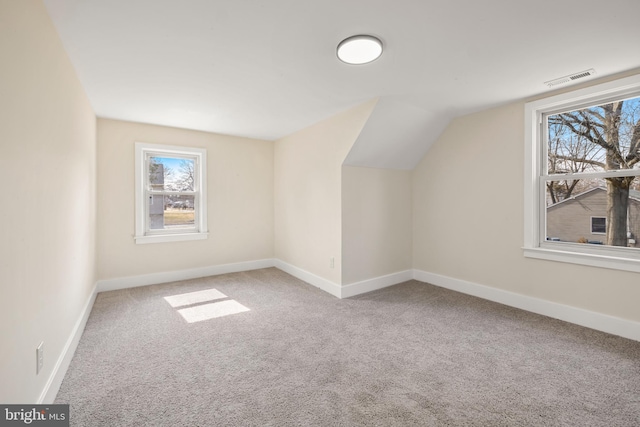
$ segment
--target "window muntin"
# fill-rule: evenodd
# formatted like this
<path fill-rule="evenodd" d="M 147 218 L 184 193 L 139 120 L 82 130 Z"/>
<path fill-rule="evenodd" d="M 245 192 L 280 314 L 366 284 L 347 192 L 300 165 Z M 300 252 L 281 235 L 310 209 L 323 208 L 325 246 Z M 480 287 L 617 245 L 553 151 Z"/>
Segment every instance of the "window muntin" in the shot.
<path fill-rule="evenodd" d="M 183 147 L 174 147 L 150 144 L 136 143 L 136 243 L 145 243 L 200 239 L 206 238 L 206 193 L 204 189 L 206 181 L 206 150 Z"/>
<path fill-rule="evenodd" d="M 640 271 L 640 251 L 636 244 L 640 216 L 638 212 L 640 171 L 638 144 L 640 136 L 640 75 L 531 102 L 525 105 L 526 136 L 525 167 L 525 256 L 634 271 Z M 611 196 L 629 204 L 627 208 L 615 207 L 617 227 L 613 224 L 609 213 L 591 212 L 586 218 L 580 219 L 585 213 L 578 214 L 565 207 L 571 204 L 577 205 L 598 192 L 606 203 Z M 558 223 L 568 231 L 580 221 L 584 238 L 563 239 L 557 232 Z M 591 217 L 607 217 L 605 235 L 591 233 Z M 611 129 L 617 129 L 615 144 L 603 145 L 594 142 L 610 141 Z M 615 185 L 629 188 L 628 194 L 624 191 L 611 191 L 610 187 Z M 617 128 L 606 121 L 612 119 L 618 120 Z M 551 213 L 563 206 L 564 214 Z M 610 145 L 614 147 L 615 153 L 607 152 Z M 564 216 L 561 221 L 554 217 Z"/>

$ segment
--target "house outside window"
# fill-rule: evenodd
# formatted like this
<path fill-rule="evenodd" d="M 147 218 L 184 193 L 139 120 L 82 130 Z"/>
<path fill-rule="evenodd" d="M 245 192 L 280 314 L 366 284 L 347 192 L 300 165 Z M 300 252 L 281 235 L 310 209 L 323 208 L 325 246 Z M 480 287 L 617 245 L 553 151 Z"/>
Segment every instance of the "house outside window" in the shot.
<path fill-rule="evenodd" d="M 640 75 L 532 102 L 525 105 L 525 256 L 530 257 L 634 271 L 640 271 L 640 250 L 635 243 L 640 230 Z"/>
<path fill-rule="evenodd" d="M 135 239 L 136 243 L 156 243 L 173 241 L 207 239 L 206 205 L 206 151 L 202 149 L 141 143 L 135 143 L 136 163 L 136 222 Z"/>

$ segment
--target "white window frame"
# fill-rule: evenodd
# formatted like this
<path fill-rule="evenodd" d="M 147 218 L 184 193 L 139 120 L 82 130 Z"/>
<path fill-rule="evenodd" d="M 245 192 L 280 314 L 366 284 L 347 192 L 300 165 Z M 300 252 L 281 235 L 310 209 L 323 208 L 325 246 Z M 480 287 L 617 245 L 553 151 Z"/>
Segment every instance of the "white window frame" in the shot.
<path fill-rule="evenodd" d="M 544 176 L 543 169 L 546 165 L 545 139 L 543 121 L 543 114 L 563 111 L 601 104 L 613 99 L 640 96 L 640 74 L 602 84 L 530 102 L 525 105 L 524 214 L 524 244 L 523 251 L 525 257 L 556 261 L 629 271 L 640 272 L 640 252 L 625 248 L 564 242 L 546 242 L 545 237 L 546 227 L 545 183 L 549 178 Z M 633 175 L 640 176 L 640 170 L 622 170 L 619 174 L 624 176 Z M 554 179 L 572 179 L 571 174 L 552 175 Z M 602 173 L 580 174 L 583 178 L 601 177 Z"/>
<path fill-rule="evenodd" d="M 206 149 L 177 146 L 173 146 L 135 142 L 135 232 L 134 239 L 136 244 L 157 243 L 206 239 L 208 235 L 207 220 L 206 164 Z M 156 155 L 170 157 L 187 157 L 195 159 L 195 170 L 196 174 L 194 186 L 194 212 L 195 216 L 194 229 L 184 230 L 157 230 L 149 231 L 148 226 L 148 206 L 147 199 L 150 192 L 147 181 L 148 175 L 148 155 Z"/>

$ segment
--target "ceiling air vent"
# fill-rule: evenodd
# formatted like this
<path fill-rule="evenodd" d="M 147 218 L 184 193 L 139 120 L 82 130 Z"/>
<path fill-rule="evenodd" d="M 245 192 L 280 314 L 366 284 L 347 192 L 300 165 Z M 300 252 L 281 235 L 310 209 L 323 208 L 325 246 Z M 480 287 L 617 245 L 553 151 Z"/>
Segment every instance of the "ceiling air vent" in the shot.
<path fill-rule="evenodd" d="M 560 78 L 545 82 L 545 86 L 546 85 L 550 87 L 553 87 L 591 76 L 596 74 L 595 69 L 588 69 L 590 70 L 583 71 L 566 76 Z"/>

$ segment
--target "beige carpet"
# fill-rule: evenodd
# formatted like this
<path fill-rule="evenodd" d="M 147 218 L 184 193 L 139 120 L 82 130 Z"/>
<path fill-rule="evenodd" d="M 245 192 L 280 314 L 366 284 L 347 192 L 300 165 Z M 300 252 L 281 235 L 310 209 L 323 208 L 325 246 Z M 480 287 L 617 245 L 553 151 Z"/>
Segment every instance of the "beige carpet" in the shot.
<path fill-rule="evenodd" d="M 415 281 L 344 300 L 333 297 L 274 268 L 99 294 L 74 358 L 55 402 L 70 404 L 73 426 L 545 426 L 640 426 L 640 343 L 554 320 Z M 185 296 L 176 295 L 211 289 L 217 290 Z"/>

